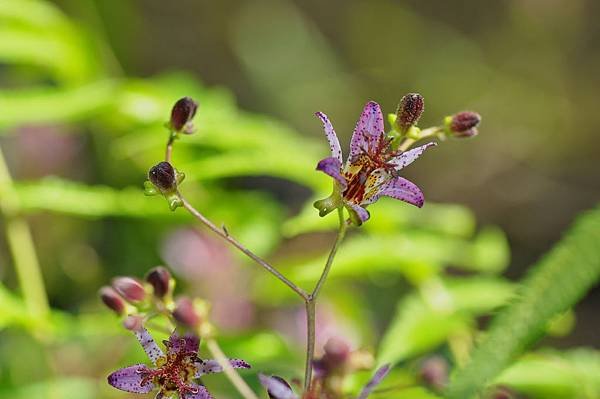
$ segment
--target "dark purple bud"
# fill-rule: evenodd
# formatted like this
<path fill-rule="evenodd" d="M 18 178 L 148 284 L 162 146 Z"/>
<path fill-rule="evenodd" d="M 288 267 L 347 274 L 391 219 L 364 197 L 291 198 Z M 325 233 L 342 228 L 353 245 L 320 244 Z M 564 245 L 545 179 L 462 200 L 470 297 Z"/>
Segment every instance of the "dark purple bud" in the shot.
<path fill-rule="evenodd" d="M 120 295 L 128 301 L 133 303 L 143 301 L 146 297 L 146 292 L 144 287 L 142 283 L 134 278 L 128 277 L 118 277 L 113 279 L 112 286 Z"/>
<path fill-rule="evenodd" d="M 398 106 L 396 113 L 396 124 L 400 132 L 402 133 L 406 132 L 409 128 L 417 123 L 424 110 L 424 99 L 419 93 L 410 93 L 404 96 L 403 96 Z"/>
<path fill-rule="evenodd" d="M 277 376 L 267 376 L 259 373 L 259 379 L 261 383 L 266 390 L 270 399 L 297 399 L 297 395 L 295 395 L 290 385 L 286 380 L 281 377 Z"/>
<path fill-rule="evenodd" d="M 112 310 L 119 315 L 122 315 L 125 311 L 126 304 L 124 300 L 112 287 L 104 286 L 99 290 L 99 294 L 102 301 L 108 308 Z"/>
<path fill-rule="evenodd" d="M 177 184 L 176 179 L 175 171 L 171 164 L 165 161 L 163 161 L 154 166 L 149 170 L 148 175 L 149 180 L 159 189 L 164 192 L 171 191 L 175 189 Z"/>
<path fill-rule="evenodd" d="M 435 356 L 427 359 L 421 364 L 420 373 L 419 373 L 425 384 L 437 390 L 443 389 L 446 385 L 448 381 L 448 365 L 445 359 L 439 356 Z"/>
<path fill-rule="evenodd" d="M 173 316 L 178 322 L 184 326 L 192 328 L 196 328 L 200 323 L 201 319 L 197 312 L 191 299 L 187 297 L 180 297 L 176 302 L 175 308 L 173 312 Z"/>
<path fill-rule="evenodd" d="M 477 127 L 481 121 L 481 117 L 478 113 L 469 111 L 464 111 L 456 114 L 452 116 L 449 126 L 450 131 L 453 136 L 462 138 L 465 137 L 470 137 L 474 136 L 478 134 Z"/>
<path fill-rule="evenodd" d="M 170 288 L 170 284 L 171 274 L 165 267 L 159 266 L 150 270 L 146 276 L 146 281 L 152 285 L 154 295 L 159 298 L 164 298 L 169 292 Z"/>
<path fill-rule="evenodd" d="M 128 315 L 123 322 L 123 327 L 131 331 L 138 331 L 142 329 L 143 327 L 143 317 L 139 315 Z"/>
<path fill-rule="evenodd" d="M 191 97 L 185 97 L 178 100 L 175 104 L 172 109 L 170 122 L 173 129 L 178 132 L 182 131 L 191 120 L 192 120 L 196 113 L 198 105 Z M 185 131 L 183 132 L 189 133 L 189 131 Z"/>

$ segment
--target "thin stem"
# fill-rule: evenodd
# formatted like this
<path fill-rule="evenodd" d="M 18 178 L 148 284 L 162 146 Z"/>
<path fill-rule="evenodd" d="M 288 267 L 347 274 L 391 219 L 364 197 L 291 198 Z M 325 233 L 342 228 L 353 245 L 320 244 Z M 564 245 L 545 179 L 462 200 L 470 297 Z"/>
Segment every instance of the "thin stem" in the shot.
<path fill-rule="evenodd" d="M 305 366 L 304 391 L 307 392 L 310 390 L 310 385 L 312 377 L 312 363 L 314 355 L 315 344 L 316 326 L 316 304 L 314 300 L 310 300 L 305 303 L 306 307 L 307 331 L 306 361 Z"/>
<path fill-rule="evenodd" d="M 172 158 L 173 146 L 174 141 L 176 136 L 171 130 L 170 133 L 165 152 L 165 161 L 171 163 Z"/>
<path fill-rule="evenodd" d="M 304 388 L 305 392 L 309 392 L 312 375 L 312 360 L 314 356 L 314 352 L 316 335 L 316 300 L 327 278 L 337 251 L 346 234 L 347 228 L 347 224 L 344 218 L 343 208 L 338 208 L 339 226 L 337 237 L 330 252 L 320 277 L 311 294 L 310 294 L 306 303 L 307 331 L 307 339 L 306 360 L 305 371 Z"/>
<path fill-rule="evenodd" d="M 216 340 L 212 339 L 207 339 L 207 347 L 211 354 L 223 369 L 226 376 L 242 396 L 246 399 L 259 399 L 256 395 L 231 365 L 226 356 L 221 349 Z"/>
<path fill-rule="evenodd" d="M 336 239 L 332 248 L 331 249 L 327 260 L 321 275 L 316 285 L 309 298 L 312 301 L 316 300 L 319 293 L 326 280 L 332 265 L 334 259 L 340 244 L 343 240 L 347 229 L 347 225 L 343 214 L 343 208 L 338 208 L 339 226 L 338 233 Z"/>
<path fill-rule="evenodd" d="M 443 128 L 439 127 L 430 127 L 432 128 L 425 129 L 420 132 L 418 139 L 404 138 L 398 147 L 398 150 L 405 151 L 409 149 L 414 143 L 423 139 L 428 138 L 434 136 L 443 131 Z"/>
<path fill-rule="evenodd" d="M 49 313 L 49 307 L 40 267 L 30 229 L 26 221 L 18 215 L 18 198 L 13 186 L 11 177 L 1 149 L 0 150 L 0 212 L 4 215 L 7 240 L 12 255 L 17 276 L 23 297 L 30 314 L 43 317 Z"/>
<path fill-rule="evenodd" d="M 197 210 L 178 192 L 177 194 L 181 201 L 184 208 L 197 219 L 215 233 L 227 241 L 266 270 L 286 285 L 302 298 L 304 301 L 308 301 L 309 296 L 308 296 L 307 292 L 288 279 L 272 266 L 271 265 L 248 249 L 241 243 L 231 236 L 227 230 L 219 228 Z"/>

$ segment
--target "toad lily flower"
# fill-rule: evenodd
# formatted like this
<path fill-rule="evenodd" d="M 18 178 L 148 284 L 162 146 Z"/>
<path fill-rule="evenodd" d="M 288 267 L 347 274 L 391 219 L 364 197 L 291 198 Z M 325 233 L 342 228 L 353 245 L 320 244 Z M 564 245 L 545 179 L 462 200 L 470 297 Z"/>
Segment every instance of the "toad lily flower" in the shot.
<path fill-rule="evenodd" d="M 138 364 L 117 370 L 108 376 L 108 383 L 114 387 L 127 392 L 138 393 L 148 393 L 157 388 L 159 390 L 156 396 L 157 399 L 171 398 L 177 392 L 179 399 L 209 399 L 213 398 L 204 386 L 197 384 L 194 380 L 205 374 L 221 372 L 223 368 L 214 360 L 203 360 L 198 357 L 199 338 L 193 335 L 180 336 L 175 331 L 168 340 L 163 342 L 167 350 L 166 356 L 144 327 L 133 332 L 155 367 L 151 368 L 143 364 Z M 233 368 L 250 368 L 249 364 L 242 360 L 231 358 L 230 363 Z"/>
<path fill-rule="evenodd" d="M 322 121 L 325 133 L 331 149 L 331 156 L 320 161 L 316 169 L 330 175 L 335 181 L 332 197 L 315 202 L 314 206 L 320 210 L 320 217 L 344 205 L 349 213 L 351 222 L 360 225 L 371 217 L 365 208 L 383 196 L 389 196 L 419 207 L 423 205 L 424 197 L 420 189 L 413 183 L 399 176 L 398 171 L 413 162 L 428 148 L 436 144 L 429 143 L 405 152 L 392 149 L 392 139 L 387 137 L 384 131 L 383 116 L 379 105 L 372 101 L 366 104 L 354 130 L 351 140 L 349 156 L 344 165 L 340 144 L 332 125 L 325 113 L 317 112 L 316 116 Z"/>

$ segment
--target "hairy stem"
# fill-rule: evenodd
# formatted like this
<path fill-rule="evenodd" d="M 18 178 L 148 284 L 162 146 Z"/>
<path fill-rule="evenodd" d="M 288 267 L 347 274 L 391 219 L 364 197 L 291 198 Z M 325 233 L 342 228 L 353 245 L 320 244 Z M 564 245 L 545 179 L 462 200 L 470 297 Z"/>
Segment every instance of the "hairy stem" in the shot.
<path fill-rule="evenodd" d="M 178 196 L 182 202 L 184 208 L 197 219 L 215 233 L 230 243 L 239 250 L 274 276 L 291 289 L 306 302 L 309 297 L 306 291 L 305 291 L 287 278 L 271 265 L 248 249 L 242 244 L 230 235 L 227 230 L 219 228 L 197 210 L 178 192 Z"/>
<path fill-rule="evenodd" d="M 245 399 L 259 399 L 256 395 L 231 365 L 215 339 L 207 339 L 207 347 L 211 354 L 223 369 L 226 376 L 232 384 Z"/>
<path fill-rule="evenodd" d="M 316 331 L 315 322 L 316 324 L 316 300 L 327 278 L 337 251 L 346 234 L 347 228 L 347 224 L 344 218 L 343 208 L 338 208 L 339 226 L 337 237 L 332 247 L 320 277 L 313 290 L 309 296 L 306 302 L 307 330 L 307 342 L 306 361 L 304 385 L 304 390 L 309 392 L 312 375 L 312 361 L 314 354 Z"/>
<path fill-rule="evenodd" d="M 422 130 L 420 133 L 418 139 L 407 138 L 407 137 L 403 138 L 399 145 L 397 149 L 401 151 L 405 151 L 409 149 L 412 145 L 418 141 L 435 136 L 443 131 L 443 128 L 439 127 L 432 127 Z"/>
<path fill-rule="evenodd" d="M 0 148 L 0 211 L 5 218 L 5 227 L 8 244 L 13 258 L 15 269 L 23 297 L 30 314 L 40 317 L 46 316 L 49 312 L 49 307 L 40 267 L 30 229 L 27 223 L 18 213 L 18 199 L 12 183 L 12 179 Z"/>
<path fill-rule="evenodd" d="M 172 158 L 173 146 L 174 141 L 176 137 L 175 133 L 171 131 L 169 135 L 169 138 L 166 146 L 165 153 L 165 161 L 171 163 Z"/>

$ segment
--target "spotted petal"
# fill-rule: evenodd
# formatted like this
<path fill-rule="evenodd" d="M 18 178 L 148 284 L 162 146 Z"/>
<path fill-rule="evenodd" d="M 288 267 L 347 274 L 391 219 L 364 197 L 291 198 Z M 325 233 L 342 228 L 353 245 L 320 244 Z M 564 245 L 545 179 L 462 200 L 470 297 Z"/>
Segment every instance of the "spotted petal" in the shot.
<path fill-rule="evenodd" d="M 404 178 L 400 177 L 395 177 L 388 182 L 381 186 L 378 192 L 370 197 L 362 205 L 366 205 L 374 203 L 382 196 L 388 196 L 422 208 L 424 201 L 424 196 L 422 192 L 415 184 Z"/>
<path fill-rule="evenodd" d="M 192 383 L 188 385 L 193 389 L 190 391 L 188 391 L 181 395 L 180 394 L 181 399 L 214 399 L 213 397 L 204 386 Z"/>
<path fill-rule="evenodd" d="M 342 156 L 342 152 L 340 144 L 338 138 L 334 129 L 331 123 L 328 118 L 324 113 L 320 112 L 316 112 L 315 115 L 322 121 L 324 130 L 331 150 L 331 156 L 339 160 L 341 165 L 343 161 Z"/>
<path fill-rule="evenodd" d="M 110 385 L 116 388 L 127 392 L 136 393 L 147 393 L 153 390 L 154 384 L 150 381 L 142 383 L 145 375 L 151 371 L 144 364 L 139 364 L 117 370 L 108 376 L 107 380 Z"/>
<path fill-rule="evenodd" d="M 317 165 L 316 169 L 325 173 L 333 178 L 341 185 L 342 191 L 347 187 L 347 183 L 345 178 L 341 173 L 341 161 L 334 157 L 329 157 L 320 161 Z"/>
<path fill-rule="evenodd" d="M 420 146 L 413 149 L 402 153 L 396 157 L 392 159 L 389 163 L 395 166 L 397 171 L 407 166 L 413 162 L 427 149 L 438 144 L 434 143 L 434 141 Z"/>
<path fill-rule="evenodd" d="M 195 364 L 197 370 L 195 376 L 197 378 L 205 374 L 215 373 L 219 373 L 223 371 L 223 369 L 219 363 L 215 360 L 203 360 Z M 229 361 L 231 366 L 234 368 L 243 369 L 247 369 L 251 368 L 250 364 L 240 359 L 230 359 Z"/>
<path fill-rule="evenodd" d="M 357 225 L 360 225 L 365 222 L 370 218 L 370 214 L 366 209 L 359 205 L 350 202 L 346 202 L 346 206 L 350 214 L 350 220 Z"/>
<path fill-rule="evenodd" d="M 147 330 L 143 326 L 141 329 L 134 331 L 135 336 L 143 348 L 145 352 L 153 364 L 155 365 L 158 358 L 164 356 L 164 354 Z"/>
<path fill-rule="evenodd" d="M 380 106 L 375 101 L 371 101 L 366 104 L 354 130 L 351 140 L 349 160 L 353 160 L 364 151 L 368 149 L 373 149 L 378 143 L 379 139 L 384 132 L 384 126 L 382 112 Z"/>
<path fill-rule="evenodd" d="M 164 344 L 168 347 L 169 353 L 178 353 L 183 352 L 193 354 L 197 354 L 199 347 L 199 339 L 196 335 L 192 334 L 187 334 L 182 336 L 174 332 L 170 337 L 168 342 L 167 340 Z"/>

